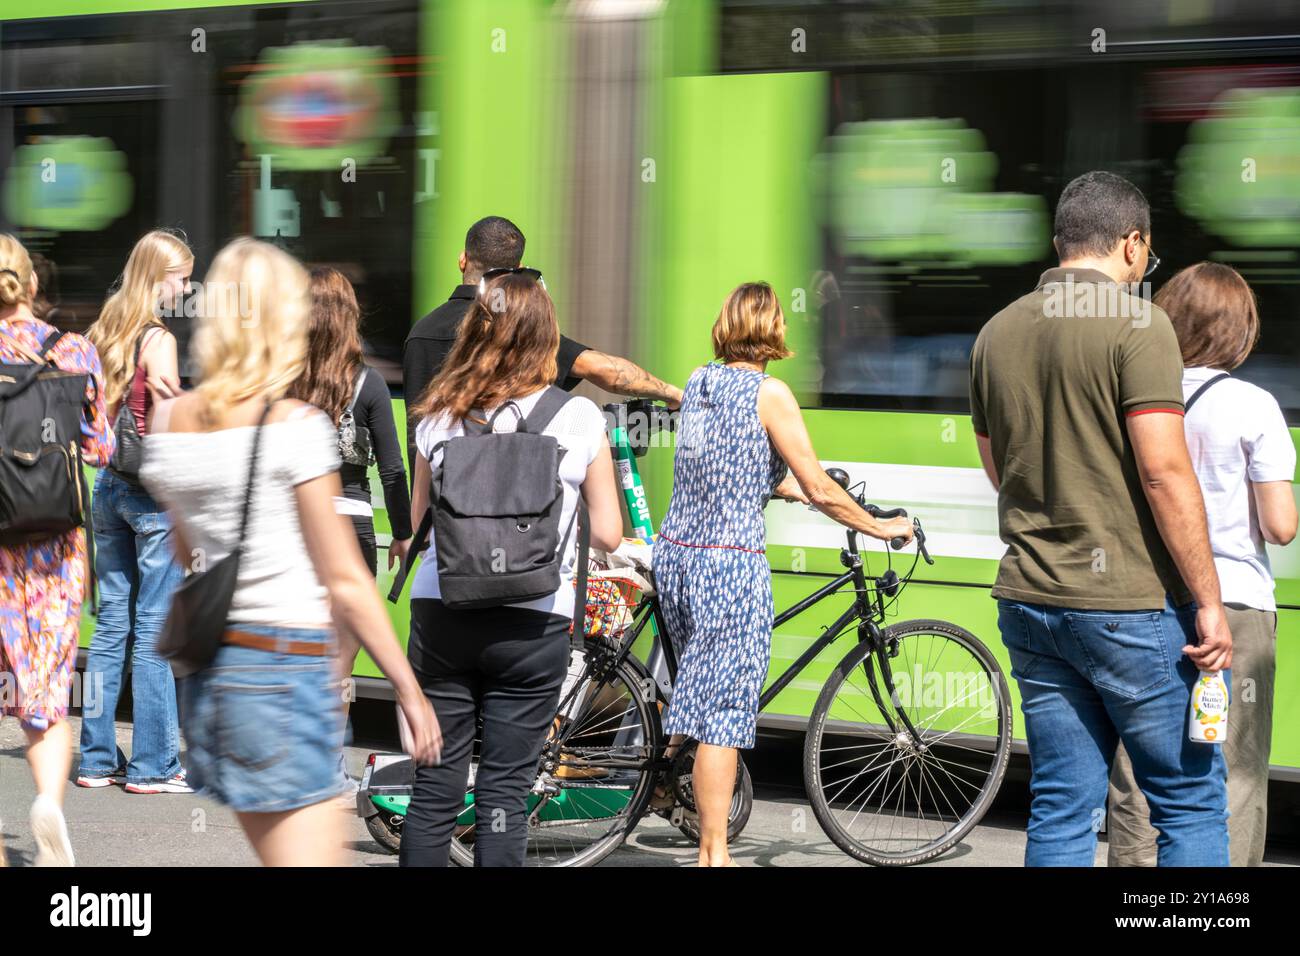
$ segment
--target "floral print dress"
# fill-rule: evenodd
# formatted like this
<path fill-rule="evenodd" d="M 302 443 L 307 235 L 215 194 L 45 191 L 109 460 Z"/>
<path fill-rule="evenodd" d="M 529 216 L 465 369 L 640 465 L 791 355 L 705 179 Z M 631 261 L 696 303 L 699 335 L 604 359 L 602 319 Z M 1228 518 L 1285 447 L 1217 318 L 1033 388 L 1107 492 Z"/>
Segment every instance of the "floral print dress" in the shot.
<path fill-rule="evenodd" d="M 773 609 L 770 568 L 765 553 L 765 505 L 788 470 L 760 421 L 757 407 L 758 391 L 767 374 L 712 362 L 691 375 L 682 398 L 671 502 L 653 550 L 653 571 L 668 634 L 678 657 L 678 671 L 664 727 L 666 734 L 682 734 L 704 743 L 733 748 L 753 748 L 760 695 L 770 662 Z"/>
<path fill-rule="evenodd" d="M 0 714 L 18 717 L 26 728 L 44 731 L 67 715 L 78 644 L 82 604 L 86 588 L 86 541 L 84 529 L 79 528 L 48 539 L 0 548 Z M 87 464 L 100 465 L 110 460 L 115 444 L 104 403 L 102 366 L 94 346 L 81 335 L 67 333 L 51 350 L 46 358 L 63 371 L 90 373 L 81 426 L 81 452 Z M 35 353 L 55 328 L 36 319 L 0 319 L 0 363 L 24 364 L 30 361 L 11 344 L 15 341 Z"/>

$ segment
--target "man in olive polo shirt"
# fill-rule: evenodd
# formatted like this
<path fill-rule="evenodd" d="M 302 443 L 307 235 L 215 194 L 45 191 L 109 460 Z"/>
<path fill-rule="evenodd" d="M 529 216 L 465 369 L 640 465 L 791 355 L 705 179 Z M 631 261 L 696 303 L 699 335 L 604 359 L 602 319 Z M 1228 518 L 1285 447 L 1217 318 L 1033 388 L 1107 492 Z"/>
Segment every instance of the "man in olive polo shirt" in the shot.
<path fill-rule="evenodd" d="M 1061 197 L 1055 216 L 1055 243 L 1061 266 L 1044 273 L 1038 287 L 990 319 L 978 336 L 971 358 L 971 415 L 984 468 L 997 490 L 1000 535 L 1007 547 L 991 594 L 998 599 L 999 626 L 1020 691 L 1032 766 L 1032 802 L 1025 865 L 1092 865 L 1105 813 L 1108 777 L 1118 742 L 1122 738 L 1151 811 L 1160 865 L 1228 865 L 1225 766 L 1219 747 L 1188 740 L 1190 691 L 1199 669 L 1216 670 L 1230 666 L 1231 642 L 1208 538 L 1204 505 L 1184 439 L 1180 349 L 1168 317 L 1148 299 L 1129 292 L 1158 262 L 1150 252 L 1150 210 L 1140 190 L 1116 175 L 1093 171 L 1070 182 Z"/>

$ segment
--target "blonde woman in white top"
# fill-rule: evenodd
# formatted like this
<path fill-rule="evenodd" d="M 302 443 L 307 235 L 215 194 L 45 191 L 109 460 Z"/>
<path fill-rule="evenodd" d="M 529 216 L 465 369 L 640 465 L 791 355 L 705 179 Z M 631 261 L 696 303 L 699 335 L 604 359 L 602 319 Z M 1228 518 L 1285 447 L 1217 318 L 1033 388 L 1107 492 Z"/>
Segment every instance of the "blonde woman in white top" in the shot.
<path fill-rule="evenodd" d="M 1295 539 L 1298 515 L 1292 487 L 1297 455 L 1280 406 L 1267 391 L 1229 374 L 1246 360 L 1259 338 L 1259 319 L 1254 294 L 1242 276 L 1227 265 L 1203 262 L 1178 272 L 1153 299 L 1169 315 L 1179 342 L 1185 367 L 1182 383 L 1187 410 L 1184 423 L 1188 447 L 1205 502 L 1210 542 L 1233 640 L 1228 735 L 1223 745 L 1228 774 L 1229 852 L 1232 866 L 1256 866 L 1262 864 L 1267 826 L 1267 794 L 1276 654 L 1276 609 L 1274 583 L 1265 544 L 1285 546 Z M 1145 799 L 1136 785 L 1130 761 L 1121 746 L 1112 778 L 1108 831 L 1109 865 L 1155 865 L 1156 839 Z"/>
<path fill-rule="evenodd" d="M 341 793 L 342 711 L 333 621 L 356 635 L 395 687 L 398 704 L 412 731 L 413 755 L 419 765 L 435 761 L 441 743 L 436 719 L 401 650 L 347 520 L 336 513 L 333 500 L 340 492 L 335 426 L 311 405 L 281 398 L 303 370 L 309 305 L 307 273 L 295 260 L 268 244 L 239 238 L 219 253 L 204 283 L 206 300 L 193 347 L 201 382 L 194 392 L 157 407 L 146 443 L 142 480 L 172 514 L 183 564 L 213 564 L 229 553 L 236 542 L 254 434 L 265 415 L 247 533 L 223 645 L 210 667 L 180 682 L 180 712 L 194 787 L 232 807 L 262 862 L 268 865 L 333 865 L 342 862 L 342 817 L 329 801 Z"/>

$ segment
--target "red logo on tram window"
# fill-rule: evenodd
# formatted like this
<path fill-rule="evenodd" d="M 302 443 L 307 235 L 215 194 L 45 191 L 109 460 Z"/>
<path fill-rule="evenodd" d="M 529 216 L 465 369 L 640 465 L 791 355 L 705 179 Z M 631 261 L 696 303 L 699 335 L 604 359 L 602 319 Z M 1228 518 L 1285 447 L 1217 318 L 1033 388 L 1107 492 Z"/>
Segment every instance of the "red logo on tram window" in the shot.
<path fill-rule="evenodd" d="M 291 169 L 323 169 L 337 166 L 345 157 L 361 163 L 381 154 L 397 125 L 395 82 L 388 67 L 389 52 L 379 47 L 359 48 L 346 41 L 324 43 L 306 43 L 266 50 L 244 85 L 236 121 L 241 136 L 255 154 L 272 154 L 276 167 Z"/>

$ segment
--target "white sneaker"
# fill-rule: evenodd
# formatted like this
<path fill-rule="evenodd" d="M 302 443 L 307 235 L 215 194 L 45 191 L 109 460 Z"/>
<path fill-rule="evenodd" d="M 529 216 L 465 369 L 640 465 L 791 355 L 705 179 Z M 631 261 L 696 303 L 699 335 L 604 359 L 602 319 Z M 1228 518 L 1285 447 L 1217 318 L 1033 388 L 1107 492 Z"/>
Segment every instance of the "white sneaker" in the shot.
<path fill-rule="evenodd" d="M 188 784 L 184 768 L 168 780 L 143 783 L 127 783 L 124 787 L 125 792 L 136 794 L 148 794 L 171 793 L 188 794 L 194 792 L 192 787 Z"/>
<path fill-rule="evenodd" d="M 30 824 L 37 847 L 35 865 L 39 867 L 70 867 L 76 865 L 70 843 L 65 819 L 59 804 L 46 794 L 39 794 L 33 802 L 30 813 Z"/>

